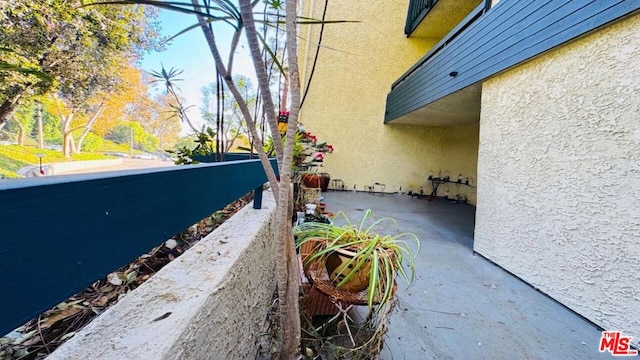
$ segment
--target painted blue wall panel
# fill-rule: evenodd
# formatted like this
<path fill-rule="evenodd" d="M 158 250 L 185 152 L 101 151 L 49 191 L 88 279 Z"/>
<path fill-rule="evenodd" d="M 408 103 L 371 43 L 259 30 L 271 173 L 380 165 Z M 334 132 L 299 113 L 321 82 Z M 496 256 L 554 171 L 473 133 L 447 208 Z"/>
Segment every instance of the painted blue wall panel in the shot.
<path fill-rule="evenodd" d="M 22 180 L 5 180 L 0 183 L 0 228 L 2 235 L 2 245 L 0 249 L 0 295 L 0 335 L 6 333 L 127 263 L 196 222 L 264 184 L 267 180 L 259 160 L 249 160 L 145 170 L 135 170 L 86 175 L 74 175 Z"/>

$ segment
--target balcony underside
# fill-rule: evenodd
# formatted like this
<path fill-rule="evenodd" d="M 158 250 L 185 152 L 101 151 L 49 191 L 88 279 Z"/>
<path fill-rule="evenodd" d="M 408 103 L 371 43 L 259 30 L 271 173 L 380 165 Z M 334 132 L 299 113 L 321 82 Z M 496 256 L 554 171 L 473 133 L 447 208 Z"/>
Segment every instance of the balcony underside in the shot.
<path fill-rule="evenodd" d="M 567 0 L 549 1 L 521 0 L 517 1 L 502 1 L 485 13 L 482 3 L 473 11 L 437 45 L 394 83 L 387 99 L 385 123 L 392 122 L 471 86 L 536 57 L 555 48 L 632 14 L 640 9 L 640 1 L 619 0 L 603 1 L 575 1 Z M 450 107 L 444 113 L 459 112 L 455 107 Z M 442 104 L 437 104 L 434 109 L 440 109 Z"/>
<path fill-rule="evenodd" d="M 475 84 L 449 95 L 429 104 L 399 117 L 391 123 L 396 124 L 419 125 L 428 126 L 450 126 L 478 122 L 480 118 L 481 90 L 481 84 Z"/>

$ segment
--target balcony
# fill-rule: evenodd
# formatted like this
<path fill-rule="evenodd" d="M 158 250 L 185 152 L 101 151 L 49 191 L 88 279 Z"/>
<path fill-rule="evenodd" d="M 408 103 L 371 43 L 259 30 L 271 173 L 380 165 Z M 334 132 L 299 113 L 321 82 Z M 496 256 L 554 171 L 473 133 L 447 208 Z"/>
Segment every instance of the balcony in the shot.
<path fill-rule="evenodd" d="M 405 36 L 413 38 L 427 38 L 437 41 L 441 39 L 481 2 L 485 0 L 411 0 L 408 7 L 407 16 L 405 27 Z"/>
<path fill-rule="evenodd" d="M 640 8 L 640 2 L 628 1 L 572 1 L 568 0 L 545 2 L 530 0 L 513 1 L 503 0 L 487 11 L 484 4 L 479 5 L 413 66 L 394 82 L 388 95 L 384 122 L 431 125 L 443 125 L 479 120 L 481 84 L 484 80 L 632 13 Z"/>
<path fill-rule="evenodd" d="M 437 0 L 412 0 L 409 5 L 406 24 L 405 25 L 405 33 L 408 37 L 415 30 L 427 14 L 433 7 Z"/>

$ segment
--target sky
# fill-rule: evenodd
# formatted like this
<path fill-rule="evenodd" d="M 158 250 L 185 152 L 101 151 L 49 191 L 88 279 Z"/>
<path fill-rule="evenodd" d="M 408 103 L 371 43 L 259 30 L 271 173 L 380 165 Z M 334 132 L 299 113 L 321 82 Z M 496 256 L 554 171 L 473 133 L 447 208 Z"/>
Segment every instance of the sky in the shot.
<path fill-rule="evenodd" d="M 168 71 L 172 68 L 183 70 L 179 78 L 184 80 L 177 83 L 187 106 L 192 106 L 188 112 L 189 117 L 196 127 L 200 128 L 203 122 L 200 110 L 202 103 L 202 95 L 201 88 L 215 81 L 216 75 L 213 58 L 200 28 L 196 28 L 177 37 L 168 44 L 165 51 L 146 54 L 141 61 L 140 68 L 148 72 L 161 70 L 162 66 Z M 189 15 L 165 10 L 161 10 L 158 19 L 162 29 L 162 35 L 166 37 L 173 36 L 188 27 L 197 23 L 196 15 Z M 256 85 L 255 74 L 253 68 L 243 36 L 234 59 L 233 73 L 248 76 Z M 224 60 L 228 60 L 228 51 L 233 29 L 228 24 L 220 24 L 213 27 L 217 42 Z M 187 125 L 182 123 L 182 136 L 191 133 Z"/>

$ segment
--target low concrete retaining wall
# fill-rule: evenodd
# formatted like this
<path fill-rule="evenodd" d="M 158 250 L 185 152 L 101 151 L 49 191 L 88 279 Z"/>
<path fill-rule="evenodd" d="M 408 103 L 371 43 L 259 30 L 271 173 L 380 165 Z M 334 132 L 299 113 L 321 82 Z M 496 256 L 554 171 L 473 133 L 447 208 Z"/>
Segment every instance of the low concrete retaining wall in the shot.
<path fill-rule="evenodd" d="M 78 161 L 58 163 L 46 164 L 51 168 L 51 172 L 49 175 L 61 174 L 67 172 L 76 170 L 93 168 L 120 165 L 123 161 L 123 159 L 119 158 L 120 159 L 104 160 L 82 161 Z"/>
<path fill-rule="evenodd" d="M 271 193 L 265 193 L 261 210 L 254 210 L 251 203 L 180 257 L 166 266 L 149 280 L 127 295 L 116 305 L 106 311 L 47 358 L 52 360 L 86 359 L 237 359 L 254 358 L 256 351 L 256 337 L 262 329 L 275 287 L 275 255 L 273 238 L 275 203 Z"/>

